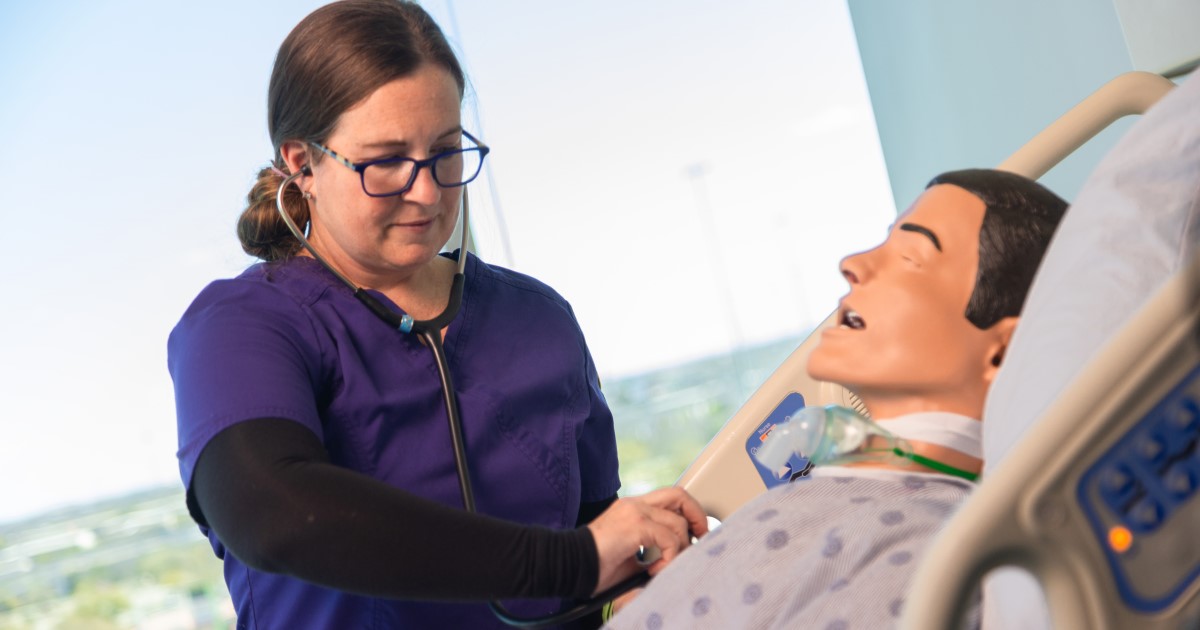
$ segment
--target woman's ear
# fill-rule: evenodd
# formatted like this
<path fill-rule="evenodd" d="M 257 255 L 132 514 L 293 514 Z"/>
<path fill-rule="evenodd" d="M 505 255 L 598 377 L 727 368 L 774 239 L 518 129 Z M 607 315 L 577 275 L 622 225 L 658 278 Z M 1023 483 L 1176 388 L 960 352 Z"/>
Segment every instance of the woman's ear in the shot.
<path fill-rule="evenodd" d="M 994 380 L 995 376 L 1003 362 L 1004 357 L 1019 319 L 1016 315 L 1001 319 L 988 329 L 991 337 L 986 358 L 987 365 L 984 370 L 984 379 L 990 385 Z"/>
<path fill-rule="evenodd" d="M 307 145 L 303 142 L 296 140 L 285 142 L 280 148 L 280 154 L 288 168 L 288 173 L 298 173 L 309 164 L 309 155 Z"/>

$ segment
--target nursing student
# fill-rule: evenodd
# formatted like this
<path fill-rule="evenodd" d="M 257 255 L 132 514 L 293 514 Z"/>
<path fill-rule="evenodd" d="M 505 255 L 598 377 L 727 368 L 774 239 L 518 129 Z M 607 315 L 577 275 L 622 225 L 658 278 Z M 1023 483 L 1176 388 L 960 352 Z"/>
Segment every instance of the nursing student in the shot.
<path fill-rule="evenodd" d="M 295 26 L 278 51 L 268 89 L 268 129 L 275 153 L 253 186 L 237 228 L 244 250 L 263 260 L 235 278 L 214 281 L 200 293 L 169 336 L 169 367 L 176 393 L 180 467 L 190 512 L 221 559 L 240 628 L 478 628 L 501 626 L 483 602 L 492 598 L 580 598 L 597 594 L 641 570 L 634 556 L 640 546 L 662 548 L 664 558 L 648 568 L 653 575 L 707 528 L 701 507 L 680 489 L 662 489 L 640 497 L 618 499 L 619 478 L 613 425 L 587 345 L 569 304 L 551 288 L 530 277 L 486 263 L 465 251 L 440 254 L 456 223 L 465 185 L 477 176 L 488 148 L 461 123 L 464 73 L 439 28 L 417 4 L 399 0 L 348 0 L 321 7 Z M 447 307 L 459 257 L 466 257 L 460 312 L 439 331 L 458 396 L 478 515 L 464 510 L 435 359 L 421 338 L 393 329 L 357 300 L 347 282 L 362 288 L 393 315 L 429 321 Z M 509 602 L 515 614 L 536 615 L 556 611 L 560 599 Z M 313 249 L 306 249 L 277 213 L 276 197 Z"/>

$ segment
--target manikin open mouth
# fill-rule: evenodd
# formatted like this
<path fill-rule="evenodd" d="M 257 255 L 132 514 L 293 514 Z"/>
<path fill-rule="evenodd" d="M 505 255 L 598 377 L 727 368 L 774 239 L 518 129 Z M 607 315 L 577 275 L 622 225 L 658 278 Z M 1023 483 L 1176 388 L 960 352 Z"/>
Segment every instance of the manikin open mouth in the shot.
<path fill-rule="evenodd" d="M 865 329 L 865 322 L 857 312 L 852 309 L 847 308 L 843 310 L 840 320 L 839 326 L 857 330 Z"/>

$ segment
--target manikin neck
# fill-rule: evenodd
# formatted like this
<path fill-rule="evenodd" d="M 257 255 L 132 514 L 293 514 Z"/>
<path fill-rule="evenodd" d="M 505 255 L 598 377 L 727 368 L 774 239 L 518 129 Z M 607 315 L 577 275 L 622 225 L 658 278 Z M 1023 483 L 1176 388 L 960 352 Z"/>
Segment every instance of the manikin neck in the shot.
<path fill-rule="evenodd" d="M 924 409 L 920 411 L 893 416 L 872 415 L 872 419 L 885 429 L 908 442 L 915 454 L 968 472 L 979 473 L 982 469 L 981 426 L 977 416 L 939 410 Z M 878 467 L 909 471 L 930 472 L 930 469 L 918 463 L 897 458 L 889 462 L 866 462 L 847 465 Z"/>

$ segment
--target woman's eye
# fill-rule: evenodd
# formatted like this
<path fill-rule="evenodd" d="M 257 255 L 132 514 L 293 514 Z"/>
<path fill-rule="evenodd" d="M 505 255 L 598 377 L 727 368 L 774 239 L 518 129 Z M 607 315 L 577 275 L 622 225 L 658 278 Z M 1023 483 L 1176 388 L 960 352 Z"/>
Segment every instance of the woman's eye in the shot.
<path fill-rule="evenodd" d="M 403 169 L 405 168 L 411 163 L 400 158 L 404 156 L 397 156 L 393 157 L 385 157 L 377 158 L 371 162 L 371 168 L 377 171 Z"/>

